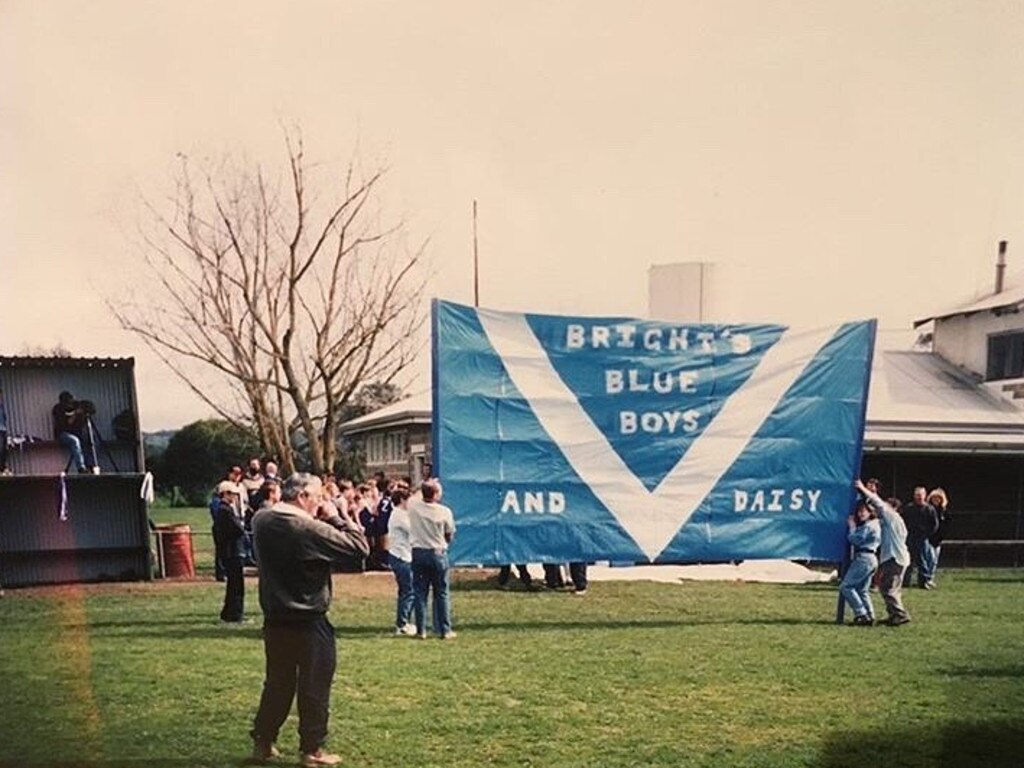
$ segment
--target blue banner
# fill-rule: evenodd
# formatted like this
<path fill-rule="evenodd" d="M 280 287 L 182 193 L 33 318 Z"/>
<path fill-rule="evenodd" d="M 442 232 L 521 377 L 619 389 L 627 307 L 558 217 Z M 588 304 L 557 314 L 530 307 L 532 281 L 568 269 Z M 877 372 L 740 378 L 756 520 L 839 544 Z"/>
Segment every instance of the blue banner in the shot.
<path fill-rule="evenodd" d="M 853 499 L 851 483 L 859 468 L 875 327 L 874 319 L 809 330 L 762 324 L 683 324 L 624 318 L 570 317 L 490 311 L 437 300 L 433 304 L 434 460 L 458 528 L 450 553 L 453 562 L 483 564 L 584 561 L 687 562 L 774 558 L 840 560 L 845 546 L 845 521 Z"/>

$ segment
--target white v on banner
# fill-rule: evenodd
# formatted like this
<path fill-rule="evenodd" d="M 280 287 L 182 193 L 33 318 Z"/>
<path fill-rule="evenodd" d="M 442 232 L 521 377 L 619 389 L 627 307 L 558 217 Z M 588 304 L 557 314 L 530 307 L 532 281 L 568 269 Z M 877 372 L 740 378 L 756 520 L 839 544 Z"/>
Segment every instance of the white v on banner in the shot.
<path fill-rule="evenodd" d="M 435 458 L 460 530 L 451 551 L 455 562 L 495 563 L 607 559 L 646 562 L 674 562 L 769 557 L 835 558 L 841 553 L 843 524 L 851 498 L 850 481 L 858 468 L 875 321 L 804 330 L 754 324 L 676 324 L 617 318 L 579 318 L 507 313 L 434 302 Z"/>

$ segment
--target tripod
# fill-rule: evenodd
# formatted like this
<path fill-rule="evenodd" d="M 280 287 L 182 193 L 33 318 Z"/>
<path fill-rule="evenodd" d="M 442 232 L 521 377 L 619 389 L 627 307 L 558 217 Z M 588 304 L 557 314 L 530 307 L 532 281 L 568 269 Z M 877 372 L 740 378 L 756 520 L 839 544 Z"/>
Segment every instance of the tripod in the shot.
<path fill-rule="evenodd" d="M 107 443 L 104 439 L 98 428 L 95 427 L 90 414 L 86 413 L 84 416 L 84 427 L 83 432 L 87 437 L 90 462 L 90 466 L 98 469 L 99 465 L 97 450 L 97 443 L 102 448 L 115 472 L 120 472 L 119 468 L 111 452 Z M 69 458 L 64 470 L 67 472 L 72 464 L 73 458 Z"/>

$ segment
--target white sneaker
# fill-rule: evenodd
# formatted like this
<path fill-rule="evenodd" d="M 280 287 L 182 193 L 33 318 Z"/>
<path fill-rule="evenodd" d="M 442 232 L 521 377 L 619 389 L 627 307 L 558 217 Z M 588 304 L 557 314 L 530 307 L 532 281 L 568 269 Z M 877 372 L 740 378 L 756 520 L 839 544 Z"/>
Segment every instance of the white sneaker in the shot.
<path fill-rule="evenodd" d="M 97 475 L 101 474 L 101 470 L 99 466 L 94 466 L 92 469 L 92 474 Z"/>
<path fill-rule="evenodd" d="M 417 634 L 416 626 L 410 623 L 406 623 L 400 630 L 403 635 L 408 636 L 413 636 Z"/>

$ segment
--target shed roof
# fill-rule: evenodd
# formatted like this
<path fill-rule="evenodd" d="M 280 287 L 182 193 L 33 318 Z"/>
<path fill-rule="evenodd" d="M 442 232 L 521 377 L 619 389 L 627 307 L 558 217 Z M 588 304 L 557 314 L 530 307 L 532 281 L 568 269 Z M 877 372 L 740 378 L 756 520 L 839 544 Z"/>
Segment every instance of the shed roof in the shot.
<path fill-rule="evenodd" d="M 61 368 L 65 369 L 74 368 L 107 368 L 130 367 L 134 366 L 134 358 L 67 357 L 59 356 L 0 356 L 0 368 Z"/>

